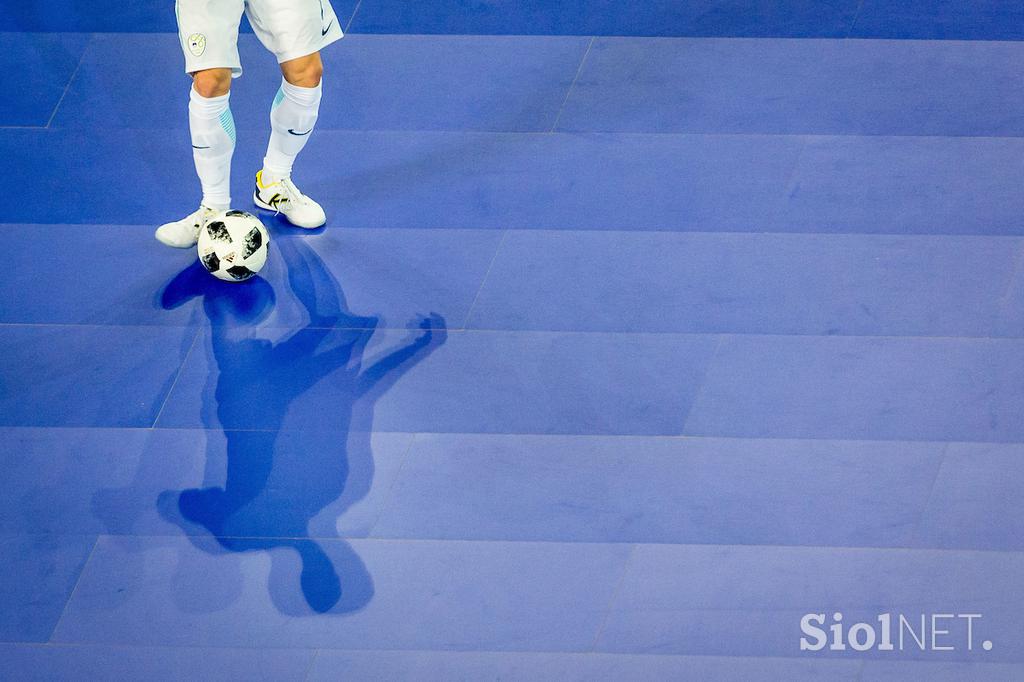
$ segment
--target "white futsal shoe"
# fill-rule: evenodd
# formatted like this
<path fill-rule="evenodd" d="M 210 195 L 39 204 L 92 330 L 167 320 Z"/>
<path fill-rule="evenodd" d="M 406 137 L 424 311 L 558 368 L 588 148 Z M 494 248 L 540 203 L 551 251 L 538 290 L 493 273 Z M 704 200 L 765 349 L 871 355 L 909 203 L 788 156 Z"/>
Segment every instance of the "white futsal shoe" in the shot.
<path fill-rule="evenodd" d="M 200 204 L 199 209 L 182 219 L 162 225 L 155 232 L 156 239 L 166 245 L 177 248 L 189 248 L 196 244 L 200 231 L 207 221 L 219 212 Z"/>
<path fill-rule="evenodd" d="M 255 189 L 253 199 L 256 205 L 261 208 L 283 214 L 289 222 L 296 226 L 309 229 L 317 228 L 325 224 L 326 218 L 323 208 L 316 202 L 299 191 L 290 178 L 283 178 L 274 182 L 263 183 L 263 170 L 256 173 Z"/>

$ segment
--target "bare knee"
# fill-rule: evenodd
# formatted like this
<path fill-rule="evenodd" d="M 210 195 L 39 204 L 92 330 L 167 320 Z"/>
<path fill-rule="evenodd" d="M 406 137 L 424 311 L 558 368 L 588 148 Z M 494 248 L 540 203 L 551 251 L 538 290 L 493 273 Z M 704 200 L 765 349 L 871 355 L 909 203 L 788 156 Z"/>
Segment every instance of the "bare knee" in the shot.
<path fill-rule="evenodd" d="M 231 70 L 224 68 L 219 68 L 199 71 L 193 74 L 194 88 L 200 95 L 207 98 L 218 97 L 228 94 L 231 86 Z"/>
<path fill-rule="evenodd" d="M 301 87 L 313 88 L 320 84 L 323 73 L 323 65 L 319 53 L 314 54 L 285 62 L 280 65 L 285 80 L 293 85 Z"/>

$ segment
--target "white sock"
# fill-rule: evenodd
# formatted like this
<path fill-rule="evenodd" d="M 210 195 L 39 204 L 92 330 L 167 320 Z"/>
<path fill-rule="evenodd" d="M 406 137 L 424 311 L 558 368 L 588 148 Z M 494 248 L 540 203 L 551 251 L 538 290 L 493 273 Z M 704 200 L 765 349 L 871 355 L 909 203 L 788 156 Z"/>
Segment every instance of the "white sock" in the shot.
<path fill-rule="evenodd" d="M 230 207 L 230 167 L 235 144 L 236 134 L 234 122 L 229 105 L 230 94 L 218 97 L 208 98 L 202 96 L 193 88 L 190 93 L 189 119 L 195 167 L 202 186 L 203 195 L 202 204 L 215 210 L 225 210 Z"/>
<path fill-rule="evenodd" d="M 313 88 L 306 88 L 294 85 L 282 79 L 281 87 L 274 101 L 270 115 L 272 131 L 266 155 L 264 159 L 263 173 L 266 183 L 290 176 L 295 158 L 306 144 L 317 120 L 322 91 L 322 83 Z"/>

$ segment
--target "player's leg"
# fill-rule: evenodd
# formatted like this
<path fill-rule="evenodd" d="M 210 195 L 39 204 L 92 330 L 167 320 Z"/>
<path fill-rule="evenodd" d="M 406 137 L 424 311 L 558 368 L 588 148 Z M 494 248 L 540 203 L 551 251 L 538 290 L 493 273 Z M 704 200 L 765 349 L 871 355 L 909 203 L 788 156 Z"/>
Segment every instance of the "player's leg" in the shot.
<path fill-rule="evenodd" d="M 209 217 L 230 207 L 230 166 L 235 144 L 235 127 L 229 104 L 231 80 L 242 72 L 237 50 L 238 27 L 244 4 L 243 0 L 227 0 L 216 4 L 201 0 L 179 0 L 177 7 L 179 30 L 187 71 L 192 77 L 188 109 L 194 165 L 202 188 L 202 198 L 200 208 L 182 219 L 161 226 L 156 233 L 157 239 L 170 246 L 185 248 L 194 245 L 201 227 Z"/>
<path fill-rule="evenodd" d="M 295 159 L 309 140 L 318 117 L 322 90 L 321 82 L 323 67 L 319 53 L 315 53 L 279 64 L 283 78 L 271 112 L 271 136 L 264 162 L 263 175 L 273 180 L 290 176 Z"/>
<path fill-rule="evenodd" d="M 258 37 L 277 56 L 283 76 L 280 88 L 271 107 L 271 134 L 262 170 L 257 175 L 254 201 L 259 207 L 278 211 L 296 226 L 311 228 L 322 226 L 326 219 L 323 208 L 297 189 L 291 179 L 293 164 L 311 137 L 318 116 L 322 90 L 321 79 L 324 71 L 319 49 L 342 37 L 342 32 L 329 0 L 320 2 L 294 3 L 287 0 L 249 0 L 249 16 Z"/>
<path fill-rule="evenodd" d="M 326 219 L 321 207 L 294 189 L 290 180 L 294 161 L 310 139 L 318 116 L 321 97 L 322 63 L 318 52 L 280 64 L 283 78 L 271 109 L 271 133 L 262 169 L 258 174 L 254 199 L 260 207 L 280 210 L 292 223 L 305 227 L 319 227 Z"/>
<path fill-rule="evenodd" d="M 189 122 L 194 162 L 203 192 L 202 205 L 217 211 L 226 210 L 230 207 L 230 166 L 235 144 L 235 127 L 229 102 L 231 78 L 231 70 L 222 68 L 199 71 L 194 76 L 193 88 L 190 93 Z"/>

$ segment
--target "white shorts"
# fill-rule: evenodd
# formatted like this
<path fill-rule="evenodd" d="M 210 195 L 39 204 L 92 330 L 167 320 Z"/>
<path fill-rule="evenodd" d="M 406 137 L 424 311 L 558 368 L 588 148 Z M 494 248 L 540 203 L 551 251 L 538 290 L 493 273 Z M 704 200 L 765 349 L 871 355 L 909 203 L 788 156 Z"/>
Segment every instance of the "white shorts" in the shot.
<path fill-rule="evenodd" d="M 279 63 L 315 53 L 327 45 L 343 37 L 343 31 L 329 0 L 176 0 L 176 13 L 180 39 L 185 59 L 185 69 L 187 73 L 214 68 L 231 68 L 233 77 L 241 76 L 242 70 L 237 45 L 241 15 L 245 11 L 258 38 L 267 49 L 275 54 Z"/>

